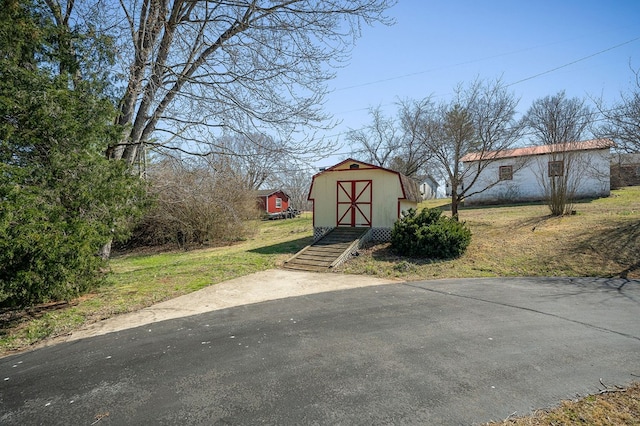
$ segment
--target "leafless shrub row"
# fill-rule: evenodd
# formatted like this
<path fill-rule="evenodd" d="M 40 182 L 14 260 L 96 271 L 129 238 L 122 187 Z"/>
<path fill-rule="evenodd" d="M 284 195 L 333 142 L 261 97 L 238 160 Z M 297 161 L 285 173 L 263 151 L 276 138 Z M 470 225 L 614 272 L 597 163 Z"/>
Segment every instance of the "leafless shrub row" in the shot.
<path fill-rule="evenodd" d="M 251 219 L 257 218 L 255 194 L 245 183 L 229 170 L 202 162 L 196 164 L 170 159 L 165 159 L 149 167 L 147 172 L 150 185 L 150 191 L 155 200 L 154 205 L 137 227 L 129 244 L 133 246 L 154 246 L 174 243 L 183 248 L 188 248 L 198 245 L 227 243 L 244 239 L 254 231 Z"/>

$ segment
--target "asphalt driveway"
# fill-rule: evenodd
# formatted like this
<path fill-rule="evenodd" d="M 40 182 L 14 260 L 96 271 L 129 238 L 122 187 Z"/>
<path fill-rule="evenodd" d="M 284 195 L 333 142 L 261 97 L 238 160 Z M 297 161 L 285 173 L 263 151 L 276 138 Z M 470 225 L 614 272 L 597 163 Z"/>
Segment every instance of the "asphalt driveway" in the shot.
<path fill-rule="evenodd" d="M 405 424 L 475 424 L 522 414 L 602 389 L 601 383 L 623 385 L 640 380 L 640 281 L 592 279 L 507 279 L 447 280 L 388 284 L 311 294 L 233 307 L 159 322 L 51 346 L 0 360 L 0 424 Z"/>

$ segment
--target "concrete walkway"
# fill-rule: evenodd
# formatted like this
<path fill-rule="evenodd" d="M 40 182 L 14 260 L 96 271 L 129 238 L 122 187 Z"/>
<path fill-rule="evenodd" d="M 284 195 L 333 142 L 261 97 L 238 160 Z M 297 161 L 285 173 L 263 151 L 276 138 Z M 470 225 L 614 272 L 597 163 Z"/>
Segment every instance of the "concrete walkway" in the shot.
<path fill-rule="evenodd" d="M 160 321 L 184 317 L 227 308 L 296 296 L 315 294 L 324 292 L 393 283 L 399 281 L 366 276 L 270 269 L 210 286 L 195 292 L 166 301 L 138 311 L 113 317 L 87 326 L 68 335 L 49 340 L 43 344 L 47 346 L 66 341 L 72 341 L 136 327 Z"/>

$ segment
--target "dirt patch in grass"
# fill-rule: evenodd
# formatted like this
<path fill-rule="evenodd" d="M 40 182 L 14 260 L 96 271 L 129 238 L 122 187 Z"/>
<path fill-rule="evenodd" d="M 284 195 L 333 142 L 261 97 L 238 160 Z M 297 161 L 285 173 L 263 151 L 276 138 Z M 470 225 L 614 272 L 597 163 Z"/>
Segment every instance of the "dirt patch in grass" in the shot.
<path fill-rule="evenodd" d="M 640 425 L 640 383 L 634 383 L 626 389 L 608 389 L 597 395 L 591 395 L 575 401 L 562 401 L 558 407 L 548 410 L 539 410 L 530 416 L 517 418 L 510 418 L 500 422 L 493 422 L 486 425 L 512 425 L 521 426 L 566 425 Z"/>

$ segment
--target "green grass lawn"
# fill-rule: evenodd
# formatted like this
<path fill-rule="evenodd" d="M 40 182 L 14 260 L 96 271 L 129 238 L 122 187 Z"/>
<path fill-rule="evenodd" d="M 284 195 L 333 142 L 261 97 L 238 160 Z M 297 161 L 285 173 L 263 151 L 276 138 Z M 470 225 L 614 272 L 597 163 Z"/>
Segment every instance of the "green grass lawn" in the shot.
<path fill-rule="evenodd" d="M 408 280 L 461 277 L 504 276 L 595 276 L 639 278 L 640 274 L 640 186 L 613 191 L 610 197 L 576 204 L 576 216 L 550 217 L 545 205 L 534 204 L 460 209 L 460 219 L 468 224 L 473 234 L 471 245 L 461 258 L 447 261 L 403 258 L 392 254 L 387 244 L 371 245 L 336 271 L 345 273 L 364 274 Z M 0 338 L 0 354 L 23 348 L 50 337 L 65 334 L 86 324 L 135 310 L 233 278 L 276 267 L 312 241 L 312 220 L 310 212 L 294 219 L 257 222 L 255 236 L 231 245 L 183 251 L 176 248 L 164 252 L 136 251 L 114 255 L 110 263 L 110 271 L 104 285 L 92 293 L 66 304 L 4 315 Z M 421 207 L 440 207 L 446 210 L 447 200 L 430 200 Z"/>
<path fill-rule="evenodd" d="M 66 304 L 29 310 L 4 316 L 0 336 L 0 356 L 27 347 L 44 339 L 65 334 L 86 324 L 136 310 L 224 281 L 267 269 L 276 267 L 312 241 L 312 219 L 309 212 L 294 219 L 259 222 L 256 227 L 257 233 L 252 237 L 232 245 L 186 251 L 175 248 L 169 251 L 157 253 L 141 250 L 114 255 L 110 262 L 110 269 L 105 284 L 92 293 Z"/>
<path fill-rule="evenodd" d="M 582 202 L 575 205 L 576 214 L 571 216 L 551 217 L 545 205 L 533 204 L 510 206 L 491 206 L 460 209 L 459 219 L 468 224 L 473 234 L 471 243 L 466 253 L 458 259 L 445 261 L 432 261 L 428 259 L 409 259 L 394 255 L 387 244 L 379 244 L 366 248 L 359 256 L 340 268 L 341 272 L 399 278 L 409 280 L 462 277 L 505 276 L 594 276 L 640 278 L 640 187 L 630 187 L 613 191 L 611 197 Z M 439 206 L 446 210 L 447 200 L 432 200 L 422 204 L 427 207 Z"/>
<path fill-rule="evenodd" d="M 537 204 L 460 209 L 460 219 L 468 224 L 473 234 L 472 242 L 465 254 L 458 259 L 443 261 L 404 258 L 392 254 L 387 244 L 373 245 L 362 250 L 361 254 L 340 267 L 337 272 L 372 275 L 410 280 L 459 277 L 502 276 L 591 276 L 640 278 L 640 186 L 613 191 L 611 197 L 578 203 L 575 207 L 576 215 L 550 218 L 546 206 Z M 70 302 L 4 315 L 0 335 L 0 355 L 5 355 L 51 337 L 65 334 L 89 323 L 135 310 L 233 278 L 276 267 L 312 241 L 312 218 L 308 212 L 296 219 L 258 222 L 254 236 L 232 245 L 184 251 L 173 249 L 162 252 L 139 251 L 117 254 L 113 257 L 105 284 L 92 293 Z M 635 384 L 627 391 L 589 397 L 577 402 L 565 402 L 555 410 L 520 419 L 510 419 L 501 424 L 535 425 L 556 424 L 590 424 L 640 424 L 640 388 Z M 420 207 L 439 207 L 447 211 L 447 200 L 429 200 Z"/>

